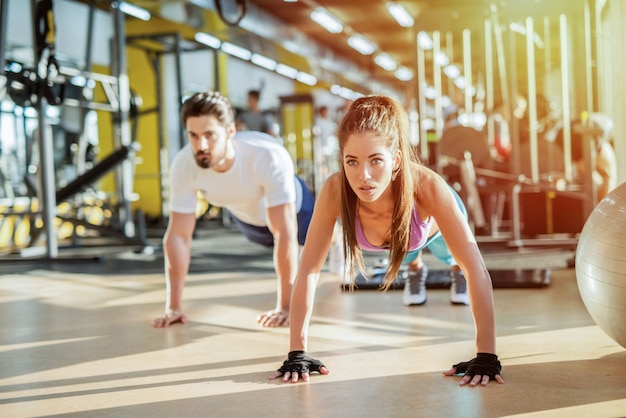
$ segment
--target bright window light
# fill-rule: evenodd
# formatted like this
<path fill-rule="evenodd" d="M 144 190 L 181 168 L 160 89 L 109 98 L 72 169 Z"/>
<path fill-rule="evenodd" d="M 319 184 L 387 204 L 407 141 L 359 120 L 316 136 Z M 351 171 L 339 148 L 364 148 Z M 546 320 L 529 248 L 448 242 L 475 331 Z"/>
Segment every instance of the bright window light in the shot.
<path fill-rule="evenodd" d="M 393 71 L 397 68 L 397 64 L 395 60 L 388 54 L 386 53 L 381 53 L 375 56 L 375 63 L 385 70 L 388 71 Z"/>
<path fill-rule="evenodd" d="M 306 84 L 310 86 L 313 86 L 317 84 L 317 78 L 314 76 L 308 73 L 300 71 L 297 75 L 296 80 L 304 84 Z"/>
<path fill-rule="evenodd" d="M 363 36 L 359 34 L 355 34 L 350 36 L 347 42 L 349 46 L 356 50 L 360 53 L 364 55 L 371 55 L 376 49 L 376 45 L 367 39 Z"/>
<path fill-rule="evenodd" d="M 277 62 L 274 60 L 264 56 L 256 53 L 254 53 L 251 57 L 251 62 L 259 66 L 269 70 L 271 71 L 275 70 L 276 66 L 277 66 Z"/>
<path fill-rule="evenodd" d="M 400 26 L 405 27 L 412 27 L 414 24 L 414 20 L 410 13 L 406 10 L 404 6 L 398 3 L 393 2 L 389 2 L 387 5 L 387 9 L 389 13 L 393 16 Z"/>
<path fill-rule="evenodd" d="M 127 2 L 119 2 L 119 10 L 125 14 L 129 15 L 144 21 L 150 21 L 151 15 L 147 10 L 129 3 Z"/>
<path fill-rule="evenodd" d="M 298 70 L 292 67 L 288 66 L 284 64 L 278 64 L 275 70 L 278 73 L 284 76 L 295 80 L 297 78 L 298 74 Z"/>
<path fill-rule="evenodd" d="M 403 67 L 398 68 L 395 73 L 395 77 L 402 81 L 408 81 L 412 79 L 413 77 L 413 72 L 412 70 L 408 68 L 403 66 Z"/>
<path fill-rule="evenodd" d="M 194 37 L 196 41 L 200 43 L 215 49 L 219 49 L 221 45 L 221 41 L 216 37 L 206 33 L 201 32 L 197 32 Z"/>
<path fill-rule="evenodd" d="M 363 96 L 362 94 L 354 91 L 348 88 L 340 86 L 335 84 L 336 85 L 332 85 L 330 89 L 331 93 L 341 97 L 347 100 L 355 100 Z"/>
<path fill-rule="evenodd" d="M 249 50 L 229 42 L 225 42 L 221 45 L 221 49 L 226 53 L 230 55 L 234 56 L 243 60 L 250 60 L 252 54 Z"/>
<path fill-rule="evenodd" d="M 317 23 L 331 33 L 341 33 L 343 30 L 343 26 L 342 22 L 331 14 L 324 8 L 318 7 L 313 10 L 310 15 L 311 19 Z"/>
<path fill-rule="evenodd" d="M 433 43 L 432 39 L 429 34 L 423 31 L 420 31 L 417 36 L 418 40 L 418 45 L 424 50 L 429 50 L 433 49 Z"/>

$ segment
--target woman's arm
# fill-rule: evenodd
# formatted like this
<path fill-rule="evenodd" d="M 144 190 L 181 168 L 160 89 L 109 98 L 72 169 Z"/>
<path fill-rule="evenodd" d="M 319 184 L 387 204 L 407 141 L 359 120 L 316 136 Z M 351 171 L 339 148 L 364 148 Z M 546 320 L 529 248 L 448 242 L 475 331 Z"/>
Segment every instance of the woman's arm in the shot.
<path fill-rule="evenodd" d="M 319 280 L 319 275 L 327 256 L 331 241 L 334 225 L 339 214 L 340 176 L 334 173 L 327 180 L 321 188 L 315 203 L 313 214 L 300 260 L 298 272 L 293 286 L 290 313 L 290 353 L 297 351 L 305 352 L 307 348 L 309 322 L 313 311 L 315 291 Z M 308 379 L 308 372 L 304 372 L 300 375 L 296 372 L 277 372 L 269 378 L 275 378 L 282 375 L 284 381 L 292 380 L 296 383 L 301 376 L 306 382 Z"/>
<path fill-rule="evenodd" d="M 478 352 L 495 353 L 495 320 L 492 282 L 475 238 L 449 187 L 442 178 L 435 174 L 423 176 L 420 185 L 422 194 L 427 197 L 423 200 L 427 206 L 427 212 L 434 218 L 449 249 L 465 276 L 468 286 L 470 305 L 476 325 L 477 337 L 476 343 Z"/>
<path fill-rule="evenodd" d="M 424 209 L 424 213 L 434 218 L 451 253 L 463 272 L 467 282 L 470 306 L 474 319 L 476 331 L 476 353 L 487 353 L 495 355 L 496 349 L 495 312 L 492 282 L 475 238 L 449 187 L 443 179 L 435 173 L 425 173 L 420 179 L 420 194 L 425 197 L 419 203 Z M 466 375 L 460 384 L 470 383 L 476 384 L 481 382 L 486 385 L 490 377 L 478 375 L 474 376 Z M 494 378 L 502 384 L 502 378 L 498 373 Z"/>

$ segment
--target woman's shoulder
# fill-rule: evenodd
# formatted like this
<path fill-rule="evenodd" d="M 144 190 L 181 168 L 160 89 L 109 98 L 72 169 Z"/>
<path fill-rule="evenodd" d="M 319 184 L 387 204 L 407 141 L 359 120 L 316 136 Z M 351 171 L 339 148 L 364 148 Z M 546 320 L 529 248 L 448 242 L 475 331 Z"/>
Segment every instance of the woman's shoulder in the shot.
<path fill-rule="evenodd" d="M 413 168 L 415 175 L 414 175 L 416 191 L 416 197 L 418 201 L 429 206 L 427 202 L 432 202 L 436 200 L 438 195 L 442 193 L 446 193 L 448 186 L 446 182 L 440 174 L 426 166 L 420 164 L 416 164 Z"/>
<path fill-rule="evenodd" d="M 418 190 L 422 188 L 433 187 L 441 185 L 442 180 L 445 184 L 445 182 L 441 176 L 437 172 L 426 166 L 418 163 L 414 163 L 412 167 L 416 184 Z"/>
<path fill-rule="evenodd" d="M 336 196 L 340 195 L 341 191 L 341 185 L 342 177 L 340 172 L 336 172 L 331 174 L 327 177 L 323 183 L 322 188 L 328 195 L 332 196 Z"/>

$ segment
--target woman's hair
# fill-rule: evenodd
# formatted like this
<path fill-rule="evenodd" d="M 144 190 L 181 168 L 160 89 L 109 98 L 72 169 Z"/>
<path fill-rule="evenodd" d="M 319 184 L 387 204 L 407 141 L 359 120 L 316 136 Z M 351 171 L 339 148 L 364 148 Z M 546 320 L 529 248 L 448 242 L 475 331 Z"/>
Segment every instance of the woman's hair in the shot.
<path fill-rule="evenodd" d="M 407 113 L 399 103 L 388 97 L 380 95 L 371 95 L 355 100 L 342 120 L 338 131 L 339 145 L 341 158 L 340 171 L 342 175 L 341 196 L 342 201 L 341 210 L 345 258 L 349 261 L 351 278 L 354 274 L 353 267 L 355 263 L 359 270 L 364 273 L 363 255 L 356 238 L 355 220 L 358 208 L 358 198 L 348 183 L 343 164 L 343 154 L 346 141 L 353 134 L 374 133 L 382 144 L 394 155 L 399 150 L 401 154 L 401 162 L 392 179 L 391 185 L 395 202 L 389 240 L 389 263 L 382 289 L 387 290 L 398 274 L 403 260 L 409 248 L 411 216 L 415 201 L 417 179 L 415 177 L 416 171 L 412 169 L 412 162 L 420 162 L 409 140 L 409 126 Z"/>
<path fill-rule="evenodd" d="M 215 117 L 223 127 L 227 127 L 234 122 L 234 113 L 228 99 L 218 92 L 212 91 L 196 93 L 185 100 L 182 106 L 180 114 L 183 127 L 186 127 L 186 122 L 189 117 L 193 117 L 209 115 Z"/>

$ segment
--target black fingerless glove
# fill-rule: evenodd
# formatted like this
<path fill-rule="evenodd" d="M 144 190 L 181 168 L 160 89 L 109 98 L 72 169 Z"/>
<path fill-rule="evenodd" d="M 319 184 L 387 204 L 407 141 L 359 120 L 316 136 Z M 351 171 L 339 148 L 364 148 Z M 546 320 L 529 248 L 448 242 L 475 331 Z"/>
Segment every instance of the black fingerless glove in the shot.
<path fill-rule="evenodd" d="M 312 358 L 304 351 L 293 351 L 288 353 L 288 359 L 284 361 L 282 366 L 277 370 L 284 375 L 287 372 L 293 373 L 295 372 L 302 376 L 303 373 L 320 372 L 320 367 L 325 367 L 321 361 Z"/>
<path fill-rule="evenodd" d="M 501 373 L 501 366 L 497 355 L 489 353 L 477 353 L 477 356 L 473 359 L 469 361 L 459 363 L 452 366 L 456 369 L 457 374 L 463 374 L 467 376 L 486 375 L 491 379 L 495 379 L 496 375 Z"/>

